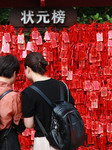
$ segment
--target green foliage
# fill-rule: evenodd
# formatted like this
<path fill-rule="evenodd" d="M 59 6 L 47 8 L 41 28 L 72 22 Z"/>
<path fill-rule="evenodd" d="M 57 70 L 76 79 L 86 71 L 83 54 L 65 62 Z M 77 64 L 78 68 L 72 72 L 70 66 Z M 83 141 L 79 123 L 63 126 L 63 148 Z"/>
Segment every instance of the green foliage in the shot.
<path fill-rule="evenodd" d="M 98 23 L 103 23 L 109 21 L 111 24 L 112 22 L 112 7 L 74 7 L 74 8 L 77 12 L 77 21 L 78 23 L 82 23 L 83 24 L 88 23 L 88 24 L 94 21 L 96 21 Z"/>
<path fill-rule="evenodd" d="M 30 32 L 28 31 L 26 32 L 25 33 L 25 38 L 26 42 L 29 41 L 30 41 Z"/>
<path fill-rule="evenodd" d="M 0 25 L 8 25 L 9 23 L 9 14 L 11 10 L 11 8 L 0 8 Z"/>

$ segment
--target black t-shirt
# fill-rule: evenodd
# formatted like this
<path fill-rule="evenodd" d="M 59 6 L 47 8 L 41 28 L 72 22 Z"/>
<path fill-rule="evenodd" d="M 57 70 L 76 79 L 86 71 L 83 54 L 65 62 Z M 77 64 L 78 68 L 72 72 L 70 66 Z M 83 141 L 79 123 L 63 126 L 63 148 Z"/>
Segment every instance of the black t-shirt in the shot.
<path fill-rule="evenodd" d="M 47 132 L 50 130 L 51 115 L 52 111 L 51 106 L 49 106 L 45 100 L 35 91 L 29 87 L 28 87 L 22 92 L 22 96 L 23 114 L 24 118 L 30 117 L 34 116 L 35 127 L 34 128 L 36 131 L 35 137 L 40 137 L 44 136 L 36 121 L 35 120 L 35 116 L 36 114 L 39 120 L 40 120 Z M 64 96 L 66 101 L 67 99 L 67 92 L 66 87 L 64 83 L 57 80 L 51 78 L 51 79 L 46 80 L 42 81 L 37 81 L 34 83 L 32 84 L 38 87 L 52 102 L 54 102 L 58 100 L 60 100 L 60 88 L 59 81 L 62 85 L 64 90 Z M 74 100 L 69 91 L 69 93 L 70 99 L 69 97 L 70 103 L 74 105 Z"/>

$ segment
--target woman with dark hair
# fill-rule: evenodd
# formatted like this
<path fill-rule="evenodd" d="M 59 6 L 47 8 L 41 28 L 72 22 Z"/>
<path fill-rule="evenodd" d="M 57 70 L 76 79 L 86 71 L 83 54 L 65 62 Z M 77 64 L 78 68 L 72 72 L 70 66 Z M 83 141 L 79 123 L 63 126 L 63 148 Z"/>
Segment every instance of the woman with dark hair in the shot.
<path fill-rule="evenodd" d="M 12 85 L 14 82 L 16 78 L 17 74 L 19 70 L 19 63 L 16 57 L 12 55 L 7 55 L 5 56 L 0 56 L 0 150 L 20 150 L 20 147 L 18 139 L 17 128 L 19 132 L 25 131 L 24 130 L 25 128 L 21 118 L 22 116 L 22 109 L 21 96 L 19 92 L 16 92 L 12 90 Z"/>
<path fill-rule="evenodd" d="M 55 150 L 55 148 L 51 147 L 47 139 L 41 130 L 35 118 L 37 116 L 40 121 L 47 132 L 51 131 L 50 130 L 50 126 L 51 120 L 52 109 L 38 93 L 29 87 L 27 87 L 22 93 L 22 101 L 23 111 L 24 123 L 27 129 L 28 128 L 34 128 L 36 132 L 35 133 L 34 143 L 33 150 Z M 62 84 L 64 91 L 64 95 L 66 98 L 67 100 L 67 93 L 65 85 L 63 82 L 59 81 L 56 80 L 46 76 L 45 74 L 46 70 L 46 66 L 48 65 L 47 61 L 45 60 L 41 53 L 35 52 L 31 52 L 33 53 L 28 54 L 25 60 L 25 73 L 27 78 L 32 82 L 33 82 L 33 85 L 37 87 L 53 102 L 60 99 L 60 84 Z M 70 101 L 74 106 L 74 100 L 70 93 Z M 35 123 L 35 127 L 34 125 Z"/>

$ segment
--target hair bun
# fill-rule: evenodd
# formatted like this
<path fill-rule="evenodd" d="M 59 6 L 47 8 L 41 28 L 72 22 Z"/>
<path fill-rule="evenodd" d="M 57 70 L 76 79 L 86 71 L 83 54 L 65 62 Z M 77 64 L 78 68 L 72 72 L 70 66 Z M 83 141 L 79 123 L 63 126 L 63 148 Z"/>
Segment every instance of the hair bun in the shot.
<path fill-rule="evenodd" d="M 42 65 L 47 66 L 48 64 L 48 62 L 44 59 L 43 58 L 40 62 Z"/>

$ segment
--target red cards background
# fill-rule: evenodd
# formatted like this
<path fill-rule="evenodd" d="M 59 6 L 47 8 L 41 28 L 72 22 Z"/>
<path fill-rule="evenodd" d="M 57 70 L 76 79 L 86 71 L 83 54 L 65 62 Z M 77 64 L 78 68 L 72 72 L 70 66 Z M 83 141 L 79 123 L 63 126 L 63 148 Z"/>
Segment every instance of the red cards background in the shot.
<path fill-rule="evenodd" d="M 23 27 L 16 31 L 14 27 L 10 25 L 6 26 L 0 26 L 0 55 L 6 55 L 10 53 L 14 55 L 19 59 L 20 65 L 20 70 L 14 85 L 14 89 L 21 91 L 25 88 L 31 84 L 26 78 L 24 72 L 24 60 L 27 54 L 33 51 L 36 51 L 42 53 L 44 57 L 49 63 L 46 75 L 51 77 L 65 82 L 68 86 L 75 101 L 75 104 L 83 119 L 85 125 L 85 129 L 87 138 L 83 146 L 77 149 L 80 150 L 112 150 L 112 24 L 105 22 L 107 23 L 101 24 L 93 23 L 89 25 L 87 24 L 76 24 L 68 29 L 64 29 L 59 32 L 54 29 L 49 28 L 45 33 L 43 39 L 37 28 L 33 28 L 30 35 L 30 40 L 27 42 L 25 42 L 25 32 Z M 19 135 L 19 138 L 22 150 L 28 150 L 32 149 L 34 134 L 35 131 L 32 129 L 30 130 L 26 129 L 23 133 Z"/>

